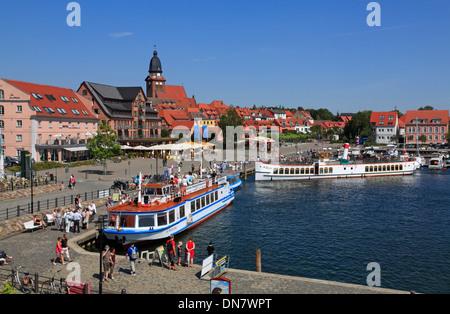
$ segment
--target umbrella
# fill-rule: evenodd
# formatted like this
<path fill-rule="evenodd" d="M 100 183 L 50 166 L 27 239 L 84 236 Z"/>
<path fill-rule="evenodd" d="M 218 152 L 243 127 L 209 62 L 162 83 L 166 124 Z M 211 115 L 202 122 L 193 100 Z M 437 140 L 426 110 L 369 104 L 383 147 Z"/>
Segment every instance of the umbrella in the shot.
<path fill-rule="evenodd" d="M 137 147 L 132 147 L 132 149 L 137 150 L 149 150 L 149 148 L 144 146 L 135 146 Z"/>
<path fill-rule="evenodd" d="M 126 149 L 130 149 L 134 148 L 127 145 L 121 145 L 121 149 L 124 149 L 122 150 Z"/>
<path fill-rule="evenodd" d="M 86 133 L 83 134 L 87 136 L 93 135 L 95 135 L 90 132 L 86 132 Z"/>
<path fill-rule="evenodd" d="M 59 138 L 63 137 L 67 137 L 65 136 L 67 135 L 60 133 L 57 134 L 53 136 L 55 137 L 59 137 Z"/>

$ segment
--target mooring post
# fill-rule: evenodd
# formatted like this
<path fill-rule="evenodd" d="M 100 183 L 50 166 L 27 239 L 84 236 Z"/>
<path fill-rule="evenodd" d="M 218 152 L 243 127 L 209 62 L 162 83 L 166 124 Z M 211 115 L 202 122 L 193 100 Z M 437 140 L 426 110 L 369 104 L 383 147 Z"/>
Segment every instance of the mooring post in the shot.
<path fill-rule="evenodd" d="M 244 181 L 247 181 L 247 164 L 245 161 L 244 166 Z"/>
<path fill-rule="evenodd" d="M 261 272 L 261 251 L 260 249 L 256 249 L 255 251 L 256 257 L 256 270 L 257 272 Z"/>

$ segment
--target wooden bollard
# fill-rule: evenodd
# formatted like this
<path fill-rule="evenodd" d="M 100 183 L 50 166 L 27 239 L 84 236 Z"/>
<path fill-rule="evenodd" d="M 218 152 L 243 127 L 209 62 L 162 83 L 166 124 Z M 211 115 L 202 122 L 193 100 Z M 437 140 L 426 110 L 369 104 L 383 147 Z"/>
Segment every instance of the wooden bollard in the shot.
<path fill-rule="evenodd" d="M 256 249 L 255 251 L 256 257 L 256 270 L 257 272 L 261 272 L 261 251 L 260 249 Z"/>
<path fill-rule="evenodd" d="M 247 165 L 248 164 L 244 163 L 244 181 L 247 181 Z"/>

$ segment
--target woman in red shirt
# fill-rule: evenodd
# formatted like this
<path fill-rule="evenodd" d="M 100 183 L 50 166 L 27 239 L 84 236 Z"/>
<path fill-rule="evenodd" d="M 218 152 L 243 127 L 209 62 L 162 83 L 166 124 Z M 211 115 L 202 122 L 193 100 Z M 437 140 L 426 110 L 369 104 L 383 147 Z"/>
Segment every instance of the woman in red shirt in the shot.
<path fill-rule="evenodd" d="M 192 240 L 192 236 L 187 243 L 185 247 L 186 251 L 186 257 L 187 265 L 188 267 L 192 267 L 193 263 L 194 253 L 195 248 L 195 244 Z"/>

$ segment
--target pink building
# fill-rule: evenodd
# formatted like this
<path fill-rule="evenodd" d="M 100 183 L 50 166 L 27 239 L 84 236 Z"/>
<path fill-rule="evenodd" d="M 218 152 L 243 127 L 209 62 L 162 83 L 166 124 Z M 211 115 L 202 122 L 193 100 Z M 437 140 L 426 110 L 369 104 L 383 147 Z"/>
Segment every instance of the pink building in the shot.
<path fill-rule="evenodd" d="M 29 151 L 36 162 L 43 161 L 67 161 L 86 156 L 87 152 L 86 146 L 87 138 L 92 137 L 98 129 L 98 117 L 92 110 L 92 102 L 70 89 L 11 80 L 5 79 L 0 79 L 0 128 L 2 135 L 2 146 L 5 156 L 16 156 L 23 150 Z"/>

